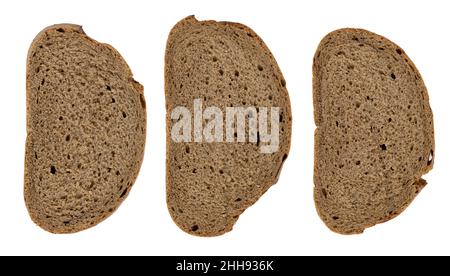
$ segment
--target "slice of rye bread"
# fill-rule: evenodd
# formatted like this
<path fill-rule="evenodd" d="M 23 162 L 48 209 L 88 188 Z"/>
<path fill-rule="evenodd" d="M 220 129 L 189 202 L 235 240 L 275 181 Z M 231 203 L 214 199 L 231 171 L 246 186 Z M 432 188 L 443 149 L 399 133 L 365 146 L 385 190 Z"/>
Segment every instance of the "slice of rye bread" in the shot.
<path fill-rule="evenodd" d="M 434 143 L 433 118 L 425 85 L 417 69 L 402 49 L 384 37 L 361 29 L 341 29 L 328 34 L 321 42 L 314 57 L 313 74 L 313 92 L 316 128 L 315 137 L 314 195 L 317 210 L 321 218 L 330 229 L 340 234 L 354 234 L 363 233 L 364 229 L 389 220 L 397 216 L 407 207 L 426 184 L 421 177 L 433 167 Z"/>
<path fill-rule="evenodd" d="M 74 233 L 96 225 L 113 213 L 127 196 L 138 174 L 143 157 L 146 131 L 146 111 L 143 87 L 132 78 L 132 74 L 127 64 L 117 51 L 109 45 L 102 44 L 88 37 L 83 31 L 81 27 L 76 25 L 63 24 L 45 28 L 33 41 L 29 51 L 27 62 L 27 138 L 26 142 L 24 195 L 27 208 L 33 221 L 45 230 L 54 233 Z"/>
<path fill-rule="evenodd" d="M 252 205 L 277 181 L 283 164 L 287 157 L 290 148 L 291 130 L 291 114 L 290 103 L 285 80 L 271 52 L 255 32 L 246 26 L 237 23 L 208 21 L 197 21 L 193 15 L 177 23 L 168 37 L 165 61 L 165 85 L 167 116 L 167 185 L 167 202 L 170 213 L 175 223 L 185 232 L 199 236 L 217 236 L 231 231 L 239 216 L 247 208 Z M 195 99 L 203 99 L 203 108 L 214 106 L 219 107 L 225 113 L 225 107 L 270 107 L 280 107 L 280 146 L 278 151 L 272 154 L 261 154 L 259 143 L 249 143 L 248 135 L 245 143 L 174 143 L 171 139 L 171 128 L 174 123 L 171 119 L 171 111 L 178 106 L 187 107 L 193 114 L 193 103 Z"/>

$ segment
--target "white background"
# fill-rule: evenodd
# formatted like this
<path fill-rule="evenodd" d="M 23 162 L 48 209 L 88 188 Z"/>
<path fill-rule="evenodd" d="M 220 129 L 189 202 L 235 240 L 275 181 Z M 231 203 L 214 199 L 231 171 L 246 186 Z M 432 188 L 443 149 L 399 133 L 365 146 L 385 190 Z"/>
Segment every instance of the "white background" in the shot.
<path fill-rule="evenodd" d="M 0 78 L 1 82 L 0 115 L 1 124 L 0 147 L 0 255 L 87 255 L 327 255 L 450 254 L 450 167 L 449 67 L 450 63 L 449 48 L 450 7 L 447 1 L 308 1 L 214 1 L 53 1 L 0 1 Z M 242 215 L 232 232 L 218 238 L 200 238 L 191 236 L 178 229 L 172 221 L 166 208 L 165 197 L 165 112 L 163 77 L 164 54 L 167 35 L 174 24 L 186 16 L 194 13 L 199 20 L 213 19 L 240 22 L 254 29 L 264 40 L 276 58 L 287 82 L 293 113 L 292 147 L 278 183 L 255 204 Z M 28 48 L 35 35 L 43 28 L 56 23 L 74 23 L 83 25 L 85 32 L 94 39 L 111 44 L 123 55 L 133 71 L 136 79 L 144 85 L 148 109 L 148 128 L 146 154 L 141 172 L 128 198 L 114 215 L 96 227 L 74 235 L 53 235 L 43 231 L 31 222 L 23 201 L 23 174 L 26 106 L 25 91 L 25 67 Z M 341 27 L 357 27 L 366 29 L 388 37 L 403 48 L 419 68 L 427 86 L 435 119 L 436 145 L 435 168 L 425 177 L 429 184 L 407 210 L 394 220 L 367 230 L 362 236 L 340 236 L 329 231 L 317 216 L 313 201 L 313 135 L 314 129 L 312 103 L 312 59 L 320 39 L 329 32 Z"/>

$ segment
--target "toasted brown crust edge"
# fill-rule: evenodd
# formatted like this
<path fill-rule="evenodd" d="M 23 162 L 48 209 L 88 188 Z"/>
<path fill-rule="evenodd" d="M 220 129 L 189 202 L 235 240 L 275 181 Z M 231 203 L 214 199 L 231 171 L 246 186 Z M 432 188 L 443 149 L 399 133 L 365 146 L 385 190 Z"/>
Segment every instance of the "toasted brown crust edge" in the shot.
<path fill-rule="evenodd" d="M 337 35 L 343 32 L 348 32 L 356 34 L 363 34 L 367 36 L 374 36 L 382 40 L 391 51 L 400 50 L 405 60 L 410 66 L 410 67 L 419 78 L 422 88 L 422 93 L 425 109 L 424 115 L 422 114 L 423 118 L 428 118 L 426 126 L 430 126 L 424 129 L 425 137 L 427 137 L 431 144 L 432 154 L 433 159 L 429 165 L 424 169 L 416 173 L 416 179 L 414 185 L 419 193 L 428 183 L 421 177 L 430 171 L 433 167 L 435 159 L 435 150 L 434 129 L 433 114 L 429 102 L 428 92 L 422 77 L 418 69 L 403 49 L 392 41 L 383 36 L 363 29 L 353 28 L 342 28 L 329 33 L 322 39 L 318 46 L 314 56 L 312 69 L 313 73 L 312 79 L 313 85 L 313 99 L 314 119 L 316 127 L 314 135 L 314 200 L 317 213 L 322 220 L 330 230 L 336 233 L 345 235 L 362 234 L 366 229 L 388 221 L 398 216 L 411 204 L 415 197 L 414 196 L 392 215 L 387 217 L 382 221 L 378 223 L 369 223 L 363 226 L 363 228 L 350 233 L 341 231 L 328 224 L 319 211 L 318 189 L 316 188 L 319 186 L 317 176 L 319 175 L 318 162 L 319 143 L 318 138 L 318 132 L 321 122 L 320 97 L 319 93 L 320 89 L 320 81 L 318 77 L 320 69 L 319 56 L 326 42 L 332 40 Z M 428 153 L 429 147 L 423 149 Z"/>
<path fill-rule="evenodd" d="M 133 83 L 133 85 L 145 103 L 144 88 L 140 83 L 133 79 L 132 71 L 124 59 L 116 49 L 109 44 L 101 43 L 89 37 L 83 30 L 82 26 L 74 24 L 63 23 L 49 26 L 40 31 L 33 40 L 28 51 L 26 63 L 26 132 L 27 134 L 25 146 L 24 177 L 24 188 L 23 192 L 25 204 L 30 217 L 33 222 L 44 230 L 54 234 L 73 234 L 93 227 L 104 221 L 114 213 L 128 196 L 131 189 L 128 192 L 123 198 L 119 199 L 118 203 L 114 211 L 99 219 L 92 225 L 83 225 L 69 229 L 54 229 L 50 227 L 44 222 L 38 220 L 38 218 L 34 216 L 30 198 L 29 186 L 31 185 L 29 175 L 30 154 L 31 147 L 30 142 L 30 135 L 32 131 L 30 116 L 30 107 L 31 103 L 29 102 L 31 91 L 29 84 L 30 72 L 30 65 L 33 51 L 36 47 L 38 43 L 46 33 L 47 31 L 62 28 L 69 29 L 75 32 L 82 34 L 83 38 L 96 44 L 109 48 L 120 61 L 124 64 L 129 76 L 129 81 Z M 136 167 L 135 172 L 130 179 L 132 183 L 130 187 L 132 187 L 136 181 L 143 162 L 146 142 L 146 135 L 144 135 L 143 146 L 143 150 L 139 157 L 139 162 Z M 145 131 L 146 133 L 147 123 L 147 117 L 146 108 L 142 111 L 144 112 L 143 116 Z"/>

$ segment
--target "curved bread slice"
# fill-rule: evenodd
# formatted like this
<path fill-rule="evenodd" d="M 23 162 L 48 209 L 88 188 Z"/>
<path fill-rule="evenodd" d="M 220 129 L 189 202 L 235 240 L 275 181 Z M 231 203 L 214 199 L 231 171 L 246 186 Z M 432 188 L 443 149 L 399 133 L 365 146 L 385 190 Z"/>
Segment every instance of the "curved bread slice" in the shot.
<path fill-rule="evenodd" d="M 313 80 L 315 119 L 317 127 L 315 135 L 315 168 L 314 175 L 316 207 L 321 218 L 331 230 L 344 234 L 362 233 L 364 229 L 389 220 L 401 213 L 412 201 L 427 183 L 420 177 L 433 167 L 434 143 L 434 136 L 432 112 L 429 105 L 426 87 L 417 69 L 401 48 L 385 38 L 370 32 L 358 29 L 342 29 L 331 33 L 322 40 L 314 57 Z"/>
<path fill-rule="evenodd" d="M 254 31 L 243 25 L 235 23 L 208 21 L 199 22 L 192 16 L 179 22 L 171 31 L 166 47 L 165 74 L 167 118 L 167 201 L 170 213 L 176 224 L 183 230 L 191 234 L 201 236 L 216 236 L 232 230 L 233 226 L 242 212 L 257 201 L 277 180 L 282 166 L 289 152 L 291 131 L 291 109 L 286 84 L 275 60 L 267 47 Z M 176 143 L 171 140 L 171 131 L 175 121 L 171 121 L 171 112 L 177 107 L 186 107 L 193 115 L 193 104 L 196 99 L 202 99 L 203 109 L 210 107 L 217 107 L 225 113 L 225 107 L 269 107 L 280 107 L 279 126 L 279 151 L 269 154 L 260 153 L 261 143 L 250 143 L 248 139 L 243 143 L 206 143 Z"/>
<path fill-rule="evenodd" d="M 27 133 L 25 167 L 25 201 L 32 220 L 42 228 L 53 233 L 71 233 L 83 230 L 99 223 L 115 211 L 128 194 L 137 176 L 143 157 L 146 127 L 146 112 L 142 86 L 133 80 L 131 71 L 119 53 L 109 45 L 98 43 L 87 36 L 79 25 L 55 25 L 44 30 L 36 37 L 30 48 L 27 63 Z"/>

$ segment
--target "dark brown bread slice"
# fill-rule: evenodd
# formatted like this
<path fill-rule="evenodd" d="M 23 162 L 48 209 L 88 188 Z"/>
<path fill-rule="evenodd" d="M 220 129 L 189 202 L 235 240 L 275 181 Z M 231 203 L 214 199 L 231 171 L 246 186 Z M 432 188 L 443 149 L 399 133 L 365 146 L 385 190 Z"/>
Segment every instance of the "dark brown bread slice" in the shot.
<path fill-rule="evenodd" d="M 117 51 L 108 45 L 97 42 L 87 36 L 80 26 L 64 24 L 52 26 L 45 29 L 36 37 L 30 48 L 27 61 L 27 134 L 25 164 L 25 182 L 24 193 L 26 205 L 33 221 L 45 230 L 54 233 L 72 233 L 94 226 L 112 214 L 127 196 L 138 174 L 143 157 L 146 131 L 146 113 L 143 87 L 132 78 L 132 74 L 126 63 Z"/>
<path fill-rule="evenodd" d="M 317 211 L 322 219 L 331 230 L 343 234 L 353 234 L 362 233 L 364 229 L 389 220 L 401 213 L 412 201 L 427 183 L 421 177 L 433 167 L 434 143 L 433 117 L 429 104 L 427 91 L 421 76 L 412 62 L 401 48 L 382 36 L 360 29 L 341 29 L 328 34 L 321 42 L 314 57 L 313 74 L 313 87 L 316 130 L 315 135 L 315 164 L 314 177 L 315 189 L 314 193 Z"/>
<path fill-rule="evenodd" d="M 289 152 L 291 132 L 291 116 L 290 103 L 285 81 L 275 60 L 267 47 L 254 31 L 243 25 L 235 23 L 208 21 L 198 22 L 193 15 L 179 22 L 172 30 L 167 41 L 165 68 L 165 82 L 167 117 L 167 203 L 172 218 L 181 229 L 191 234 L 201 236 L 216 236 L 231 231 L 240 214 L 247 208 L 252 205 L 277 181 L 282 166 Z M 185 106 L 192 112 L 194 99 L 203 99 L 204 108 L 214 106 L 224 109 L 231 106 L 280 107 L 280 146 L 278 151 L 272 154 L 261 154 L 259 145 L 255 143 L 174 143 L 171 139 L 171 129 L 174 123 L 171 119 L 171 111 L 178 106 Z"/>

